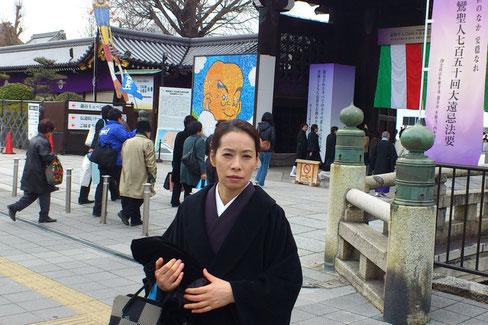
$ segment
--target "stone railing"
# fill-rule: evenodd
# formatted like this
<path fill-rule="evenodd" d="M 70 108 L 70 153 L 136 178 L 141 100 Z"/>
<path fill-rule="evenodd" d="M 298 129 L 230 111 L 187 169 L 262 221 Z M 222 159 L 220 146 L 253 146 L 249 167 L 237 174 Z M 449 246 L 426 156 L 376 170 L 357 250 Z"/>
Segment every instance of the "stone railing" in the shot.
<path fill-rule="evenodd" d="M 429 130 L 420 125 L 409 128 L 402 134 L 402 143 L 410 154 L 397 159 L 397 172 L 388 174 L 365 177 L 365 167 L 362 161 L 362 148 L 364 133 L 355 127 L 362 122 L 362 111 L 352 105 L 341 112 L 340 118 L 346 127 L 338 131 L 335 160 L 331 167 L 325 253 L 325 263 L 334 265 L 337 272 L 349 280 L 353 286 L 383 312 L 385 321 L 395 324 L 426 324 L 430 319 L 430 308 L 434 254 L 435 224 L 434 189 L 435 163 L 422 154 L 433 145 L 433 135 Z M 364 193 L 365 190 L 396 185 L 395 199 L 392 204 L 388 203 Z M 383 232 L 377 231 L 368 225 L 369 219 L 366 215 L 382 220 L 384 224 Z"/>

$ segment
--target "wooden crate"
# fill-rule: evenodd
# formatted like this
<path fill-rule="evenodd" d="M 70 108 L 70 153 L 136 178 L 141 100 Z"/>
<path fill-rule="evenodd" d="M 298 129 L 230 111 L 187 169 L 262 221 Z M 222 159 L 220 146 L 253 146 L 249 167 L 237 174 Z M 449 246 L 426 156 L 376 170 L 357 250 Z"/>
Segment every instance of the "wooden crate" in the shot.
<path fill-rule="evenodd" d="M 307 184 L 310 186 L 319 186 L 320 184 L 319 175 L 318 177 L 320 162 L 318 161 L 298 159 L 296 160 L 297 166 L 295 183 L 302 184 Z"/>

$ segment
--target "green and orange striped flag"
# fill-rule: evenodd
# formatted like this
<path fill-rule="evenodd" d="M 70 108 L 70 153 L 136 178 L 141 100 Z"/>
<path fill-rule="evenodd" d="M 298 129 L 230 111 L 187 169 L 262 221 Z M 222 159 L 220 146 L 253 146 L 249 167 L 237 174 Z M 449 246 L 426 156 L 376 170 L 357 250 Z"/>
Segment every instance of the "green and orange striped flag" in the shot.
<path fill-rule="evenodd" d="M 379 108 L 410 109 L 418 110 L 420 91 L 423 44 L 418 43 L 412 44 L 390 45 L 382 45 L 380 51 L 380 59 L 375 97 L 374 106 Z M 484 109 L 488 112 L 488 80 L 485 84 L 485 94 Z M 423 107 L 425 104 L 425 95 L 427 87 L 427 72 L 425 72 L 423 90 Z M 425 65 L 428 66 L 430 47 L 430 43 L 427 44 Z"/>

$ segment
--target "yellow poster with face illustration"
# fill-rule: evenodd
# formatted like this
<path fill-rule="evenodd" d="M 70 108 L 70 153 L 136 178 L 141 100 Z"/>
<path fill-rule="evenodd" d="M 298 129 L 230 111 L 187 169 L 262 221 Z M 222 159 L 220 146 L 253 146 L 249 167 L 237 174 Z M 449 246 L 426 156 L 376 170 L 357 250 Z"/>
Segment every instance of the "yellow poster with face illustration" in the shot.
<path fill-rule="evenodd" d="M 203 125 L 204 133 L 207 136 L 213 133 L 216 122 L 220 120 L 242 119 L 252 123 L 254 114 L 255 86 L 257 58 L 257 54 L 247 54 L 245 55 L 203 56 L 195 57 L 194 65 L 193 84 L 192 115 L 198 119 Z"/>

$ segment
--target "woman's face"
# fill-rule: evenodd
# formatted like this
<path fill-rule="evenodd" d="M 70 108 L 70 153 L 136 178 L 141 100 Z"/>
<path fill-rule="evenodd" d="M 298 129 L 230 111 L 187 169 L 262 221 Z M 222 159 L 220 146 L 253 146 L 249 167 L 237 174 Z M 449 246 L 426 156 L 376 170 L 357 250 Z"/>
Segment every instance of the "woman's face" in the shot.
<path fill-rule="evenodd" d="M 249 183 L 253 170 L 257 167 L 258 159 L 255 147 L 255 143 L 251 136 L 244 132 L 232 131 L 222 136 L 220 140 L 220 145 L 216 153 L 212 152 L 210 156 L 212 164 L 216 169 L 219 180 L 219 185 L 232 192 L 238 192 L 244 188 Z"/>

